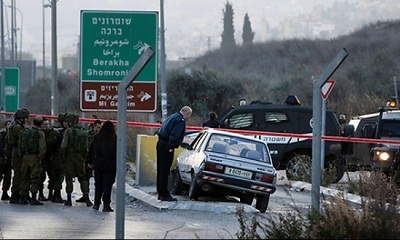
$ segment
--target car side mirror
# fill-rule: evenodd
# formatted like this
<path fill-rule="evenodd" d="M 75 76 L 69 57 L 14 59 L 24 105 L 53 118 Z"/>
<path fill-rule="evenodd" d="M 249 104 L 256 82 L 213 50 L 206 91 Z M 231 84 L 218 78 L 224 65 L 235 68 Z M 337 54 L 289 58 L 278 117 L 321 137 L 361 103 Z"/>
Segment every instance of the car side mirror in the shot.
<path fill-rule="evenodd" d="M 185 142 L 182 142 L 180 146 L 185 149 L 189 149 L 190 144 Z"/>

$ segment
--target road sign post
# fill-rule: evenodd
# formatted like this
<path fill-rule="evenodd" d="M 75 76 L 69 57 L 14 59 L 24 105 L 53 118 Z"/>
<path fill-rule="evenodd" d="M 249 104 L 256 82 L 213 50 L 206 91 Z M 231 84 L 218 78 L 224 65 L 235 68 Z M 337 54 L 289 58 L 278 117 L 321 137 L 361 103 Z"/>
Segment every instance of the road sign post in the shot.
<path fill-rule="evenodd" d="M 117 111 L 118 105 L 118 85 L 147 48 L 158 49 L 158 12 L 150 11 L 113 11 L 81 10 L 81 69 L 80 78 L 81 82 L 80 91 L 80 107 L 82 111 Z M 128 89 L 127 98 L 128 112 L 152 112 L 156 111 L 157 96 L 157 53 L 138 75 L 135 80 Z"/>
<path fill-rule="evenodd" d="M 6 101 L 5 110 L 7 112 L 15 112 L 19 107 L 20 85 L 20 70 L 19 68 L 11 67 L 6 67 L 5 70 L 6 77 L 5 82 L 5 103 Z"/>

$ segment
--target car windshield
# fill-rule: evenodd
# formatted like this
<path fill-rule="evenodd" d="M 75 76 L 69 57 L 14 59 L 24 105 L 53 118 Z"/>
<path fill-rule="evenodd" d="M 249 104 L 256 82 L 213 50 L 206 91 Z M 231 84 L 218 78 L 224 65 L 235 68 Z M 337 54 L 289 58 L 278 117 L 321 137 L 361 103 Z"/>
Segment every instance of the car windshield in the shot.
<path fill-rule="evenodd" d="M 396 120 L 384 120 L 383 119 L 381 129 L 382 127 L 381 137 L 400 137 L 400 121 Z"/>
<path fill-rule="evenodd" d="M 222 153 L 230 155 L 244 157 L 253 160 L 261 161 L 271 163 L 269 156 L 268 151 L 264 143 L 256 141 L 250 138 L 246 137 L 240 137 L 225 135 L 217 133 L 213 133 L 209 139 L 206 147 L 206 151 L 217 153 Z"/>

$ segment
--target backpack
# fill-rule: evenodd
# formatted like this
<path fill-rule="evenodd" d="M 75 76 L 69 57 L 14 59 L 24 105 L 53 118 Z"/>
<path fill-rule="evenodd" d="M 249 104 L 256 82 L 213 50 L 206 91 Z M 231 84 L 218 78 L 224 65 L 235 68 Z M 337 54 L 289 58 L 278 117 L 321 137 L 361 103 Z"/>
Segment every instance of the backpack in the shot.
<path fill-rule="evenodd" d="M 7 144 L 13 146 L 17 145 L 17 141 L 18 141 L 17 137 L 12 133 L 13 128 L 15 125 L 15 123 L 12 123 L 9 128 L 8 130 L 7 128 L 6 138 L 5 136 Z"/>
<path fill-rule="evenodd" d="M 72 134 L 74 145 L 74 150 L 78 152 L 83 152 L 87 151 L 88 143 L 88 131 L 82 128 L 74 127 L 72 129 Z"/>
<path fill-rule="evenodd" d="M 19 153 L 23 154 L 26 153 L 38 153 L 39 137 L 38 130 L 35 128 L 29 128 L 25 129 L 22 129 L 20 132 L 18 142 L 18 147 Z"/>

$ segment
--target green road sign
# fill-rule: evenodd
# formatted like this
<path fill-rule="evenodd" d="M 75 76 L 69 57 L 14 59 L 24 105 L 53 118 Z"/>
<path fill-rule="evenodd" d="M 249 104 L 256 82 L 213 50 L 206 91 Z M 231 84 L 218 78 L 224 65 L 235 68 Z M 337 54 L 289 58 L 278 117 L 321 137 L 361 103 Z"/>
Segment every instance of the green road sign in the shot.
<path fill-rule="evenodd" d="M 5 70 L 6 75 L 5 82 L 5 99 L 6 103 L 5 110 L 7 112 L 15 112 L 19 107 L 19 96 L 20 94 L 19 90 L 20 76 L 20 72 L 19 68 L 12 68 L 6 67 Z M 2 93 L 0 90 L 0 97 Z"/>
<path fill-rule="evenodd" d="M 81 10 L 81 73 L 80 75 L 81 81 L 121 81 L 148 47 L 152 47 L 157 52 L 158 48 L 158 12 L 148 11 L 149 12 L 121 11 L 113 11 Z M 156 54 L 137 77 L 135 82 L 156 82 L 157 76 L 157 54 Z"/>

